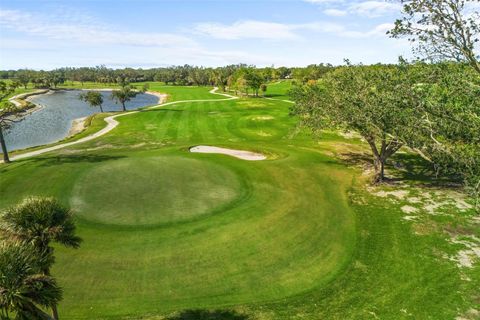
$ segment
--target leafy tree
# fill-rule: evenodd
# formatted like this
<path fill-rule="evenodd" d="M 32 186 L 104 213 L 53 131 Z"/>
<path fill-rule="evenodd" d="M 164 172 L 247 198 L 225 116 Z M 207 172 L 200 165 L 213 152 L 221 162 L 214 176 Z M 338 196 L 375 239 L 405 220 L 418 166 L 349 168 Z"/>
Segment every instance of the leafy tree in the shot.
<path fill-rule="evenodd" d="M 253 69 L 248 69 L 245 75 L 246 85 L 253 90 L 256 97 L 258 97 L 258 93 L 262 83 L 265 81 L 263 77 L 258 71 Z"/>
<path fill-rule="evenodd" d="M 218 69 L 212 73 L 214 85 L 218 86 L 224 93 L 226 91 L 226 87 L 228 83 L 228 78 L 229 76 L 225 69 L 218 68 Z"/>
<path fill-rule="evenodd" d="M 247 80 L 243 77 L 239 77 L 236 81 L 234 87 L 235 87 L 235 91 L 236 93 L 238 89 L 239 92 L 241 92 L 248 96 L 248 88 Z"/>
<path fill-rule="evenodd" d="M 420 68 L 414 72 L 424 74 L 420 77 L 424 79 L 421 84 L 417 86 L 417 92 L 421 99 L 415 110 L 419 120 L 416 136 L 411 141 L 412 147 L 428 160 L 432 162 L 439 173 L 453 174 L 463 179 L 466 188 L 476 201 L 476 207 L 480 210 L 480 99 L 480 78 L 473 68 L 465 64 L 443 63 Z"/>
<path fill-rule="evenodd" d="M 62 71 L 52 71 L 54 72 L 49 72 L 47 73 L 45 78 L 46 84 L 49 88 L 53 87 L 56 88 L 58 84 L 64 83 L 65 81 L 65 77 Z"/>
<path fill-rule="evenodd" d="M 23 85 L 26 90 L 27 88 L 27 87 L 31 79 L 31 78 L 30 74 L 28 70 L 20 70 L 17 74 L 16 76 L 19 82 Z"/>
<path fill-rule="evenodd" d="M 1 218 L 0 227 L 0 231 L 10 239 L 14 239 L 23 243 L 32 245 L 42 262 L 41 270 L 44 275 L 50 276 L 50 268 L 54 261 L 54 250 L 50 243 L 55 242 L 67 247 L 76 248 L 80 247 L 81 239 L 75 233 L 76 228 L 72 213 L 69 209 L 61 205 L 58 201 L 53 198 L 42 198 L 32 197 L 26 199 L 18 205 L 10 208 L 6 210 Z M 57 304 L 58 300 L 50 304 L 54 320 L 58 319 Z"/>
<path fill-rule="evenodd" d="M 58 304 L 62 297 L 62 291 L 56 282 L 54 278 L 43 273 L 41 268 L 42 262 L 35 251 L 31 246 L 23 244 L 8 242 L 4 242 L 0 244 L 0 319 L 50 319 L 52 318 L 41 309 Z"/>
<path fill-rule="evenodd" d="M 317 132 L 327 128 L 335 128 L 356 131 L 368 142 L 372 152 L 375 171 L 374 183 L 384 181 L 384 172 L 386 161 L 407 142 L 413 133 L 409 128 L 416 127 L 412 122 L 414 118 L 415 93 L 406 68 L 394 66 L 379 66 L 348 66 L 339 68 L 325 76 L 317 85 L 306 85 L 294 88 L 291 93 L 295 103 L 292 112 L 300 117 L 301 124 Z"/>
<path fill-rule="evenodd" d="M 419 131 L 424 134 L 418 137 L 421 153 L 434 163 L 438 170 L 459 175 L 464 179 L 465 186 L 476 201 L 476 206 L 480 211 L 480 151 L 478 120 L 480 116 L 478 100 L 480 83 L 480 63 L 477 55 L 480 38 L 480 14 L 478 10 L 478 1 L 452 0 L 402 0 L 404 7 L 404 17 L 395 23 L 395 28 L 389 32 L 394 37 L 408 37 L 410 41 L 416 45 L 415 50 L 417 54 L 427 57 L 434 61 L 453 60 L 462 63 L 458 64 L 438 64 L 431 66 L 426 78 L 433 81 L 425 81 L 421 91 L 423 100 L 421 112 L 424 121 Z M 472 74 L 463 63 L 467 63 L 477 75 Z"/>
<path fill-rule="evenodd" d="M 265 92 L 267 91 L 267 85 L 265 84 L 261 84 L 260 89 L 262 91 L 262 95 L 265 96 Z"/>
<path fill-rule="evenodd" d="M 329 64 L 321 64 L 317 65 L 313 64 L 303 68 L 294 68 L 292 74 L 294 79 L 303 84 L 304 84 L 312 80 L 317 80 L 323 77 L 326 73 L 330 72 L 333 68 L 333 66 Z"/>
<path fill-rule="evenodd" d="M 4 132 L 10 128 L 12 124 L 22 120 L 17 115 L 23 110 L 21 110 L 7 100 L 10 95 L 14 92 L 16 88 L 12 82 L 8 86 L 4 81 L 0 81 L 0 145 L 2 150 L 4 162 L 9 163 L 10 161 L 6 144 L 4 137 Z"/>
<path fill-rule="evenodd" d="M 404 17 L 396 21 L 394 29 L 389 32 L 394 37 L 407 37 L 412 42 L 416 44 L 416 52 L 421 55 L 424 55 L 433 60 L 445 60 L 466 61 L 480 74 L 480 65 L 476 53 L 476 46 L 480 40 L 480 15 L 473 6 L 476 1 L 454 0 L 402 0 Z"/>
<path fill-rule="evenodd" d="M 99 107 L 101 112 L 103 113 L 103 106 L 102 108 L 103 101 L 103 97 L 101 93 L 97 91 L 88 91 L 83 93 L 79 94 L 79 99 L 83 101 L 88 103 L 91 107 Z"/>
<path fill-rule="evenodd" d="M 111 94 L 111 99 L 122 105 L 123 111 L 126 111 L 126 107 L 125 104 L 137 95 L 139 92 L 134 90 L 128 85 L 124 85 L 118 90 L 114 90 Z"/>

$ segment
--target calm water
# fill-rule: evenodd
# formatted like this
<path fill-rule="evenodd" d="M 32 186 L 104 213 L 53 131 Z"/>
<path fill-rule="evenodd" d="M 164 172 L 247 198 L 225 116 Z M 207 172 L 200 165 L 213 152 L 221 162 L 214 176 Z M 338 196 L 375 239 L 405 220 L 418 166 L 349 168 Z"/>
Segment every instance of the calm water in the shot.
<path fill-rule="evenodd" d="M 65 138 L 70 130 L 74 119 L 85 117 L 97 112 L 99 112 L 99 108 L 92 108 L 86 103 L 78 99 L 79 91 L 57 91 L 54 93 L 35 96 L 31 97 L 31 101 L 36 104 L 43 106 L 43 108 L 25 117 L 23 121 L 15 124 L 5 135 L 8 150 L 15 150 L 52 143 Z M 157 104 L 159 99 L 156 96 L 148 94 L 139 94 L 126 104 L 126 108 L 130 110 L 145 106 Z M 103 107 L 104 111 L 118 111 L 123 110 L 121 106 L 110 99 L 111 91 L 102 91 L 104 102 Z"/>

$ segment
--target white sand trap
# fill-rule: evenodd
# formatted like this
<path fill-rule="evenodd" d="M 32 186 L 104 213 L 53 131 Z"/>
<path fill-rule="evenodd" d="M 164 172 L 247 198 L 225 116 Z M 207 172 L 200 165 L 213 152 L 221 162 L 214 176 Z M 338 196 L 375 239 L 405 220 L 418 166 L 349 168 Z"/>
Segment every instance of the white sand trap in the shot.
<path fill-rule="evenodd" d="M 190 152 L 197 153 L 208 153 L 223 154 L 235 157 L 241 159 L 251 161 L 256 161 L 265 160 L 266 156 L 262 154 L 249 151 L 229 149 L 211 146 L 196 146 L 189 148 Z"/>

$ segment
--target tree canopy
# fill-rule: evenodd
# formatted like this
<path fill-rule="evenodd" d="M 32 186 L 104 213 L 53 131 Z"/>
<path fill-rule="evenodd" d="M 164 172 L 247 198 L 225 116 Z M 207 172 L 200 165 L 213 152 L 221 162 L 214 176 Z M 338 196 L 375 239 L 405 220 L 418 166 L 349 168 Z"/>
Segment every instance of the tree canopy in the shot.
<path fill-rule="evenodd" d="M 317 132 L 322 129 L 333 128 L 356 131 L 367 141 L 372 151 L 376 173 L 374 179 L 377 183 L 384 179 L 384 168 L 386 160 L 390 157 L 404 145 L 412 133 L 410 129 L 415 126 L 416 119 L 414 115 L 415 95 L 408 71 L 406 67 L 376 65 L 378 66 L 348 66 L 339 68 L 328 74 L 317 84 L 301 86 L 292 91 L 292 95 L 295 102 L 293 113 L 299 116 L 303 125 Z"/>
<path fill-rule="evenodd" d="M 451 60 L 468 62 L 476 71 L 480 73 L 480 65 L 476 53 L 478 49 L 478 44 L 480 40 L 480 14 L 474 7 L 476 1 L 454 0 L 401 0 L 403 7 L 403 17 L 395 22 L 395 28 L 389 32 L 394 37 L 407 37 L 411 42 L 415 44 L 415 52 L 421 56 L 425 56 L 434 61 Z"/>

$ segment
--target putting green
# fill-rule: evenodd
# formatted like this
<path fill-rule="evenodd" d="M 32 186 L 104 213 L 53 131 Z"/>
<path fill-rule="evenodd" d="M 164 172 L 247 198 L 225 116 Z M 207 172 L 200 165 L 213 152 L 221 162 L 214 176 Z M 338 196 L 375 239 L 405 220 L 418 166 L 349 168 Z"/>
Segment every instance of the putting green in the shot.
<path fill-rule="evenodd" d="M 213 213 L 223 209 L 242 195 L 242 184 L 236 174 L 223 166 L 205 161 L 175 157 L 155 157 L 151 158 L 130 158 L 107 162 L 95 166 L 80 177 L 75 185 L 71 202 L 72 206 L 79 216 L 87 220 L 108 224 L 125 225 L 147 225 L 167 223 L 189 220 L 198 216 Z"/>

